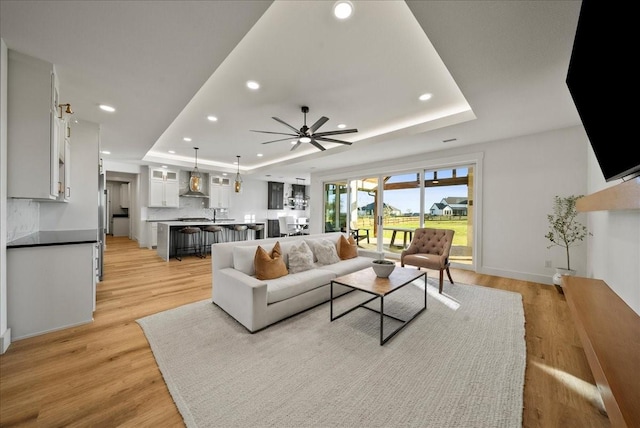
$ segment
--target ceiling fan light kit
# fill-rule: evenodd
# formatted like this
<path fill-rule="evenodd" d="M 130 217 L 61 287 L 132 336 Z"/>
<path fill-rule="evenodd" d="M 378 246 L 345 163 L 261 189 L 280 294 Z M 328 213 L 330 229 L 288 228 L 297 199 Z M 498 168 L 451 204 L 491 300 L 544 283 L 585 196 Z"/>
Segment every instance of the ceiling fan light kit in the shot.
<path fill-rule="evenodd" d="M 330 119 L 324 116 L 319 119 L 309 128 L 306 123 L 306 115 L 309 111 L 309 106 L 302 106 L 301 110 L 304 115 L 304 124 L 299 130 L 280 119 L 276 117 L 271 117 L 288 128 L 295 133 L 288 133 L 268 131 L 252 130 L 250 131 L 270 134 L 283 135 L 288 137 L 261 143 L 268 144 L 281 141 L 291 140 L 292 137 L 297 139 L 297 141 L 290 150 L 292 151 L 299 147 L 302 143 L 310 143 L 319 150 L 323 151 L 326 150 L 318 141 L 336 143 L 346 145 L 353 144 L 350 142 L 329 138 L 329 136 L 343 134 L 358 132 L 358 129 L 342 129 L 333 131 L 329 131 L 317 133 L 316 131 Z"/>

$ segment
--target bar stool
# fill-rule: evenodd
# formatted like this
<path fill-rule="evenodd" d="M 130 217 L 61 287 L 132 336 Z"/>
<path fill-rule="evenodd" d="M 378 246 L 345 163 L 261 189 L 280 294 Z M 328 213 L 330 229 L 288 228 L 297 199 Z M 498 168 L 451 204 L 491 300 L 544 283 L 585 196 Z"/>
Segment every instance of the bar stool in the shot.
<path fill-rule="evenodd" d="M 251 239 L 253 240 L 257 239 L 258 233 L 264 229 L 264 225 L 262 224 L 252 224 L 247 226 L 248 227 L 248 231 L 251 231 Z"/>
<path fill-rule="evenodd" d="M 203 257 L 206 258 L 207 252 L 211 252 L 211 244 L 221 242 L 220 238 L 224 229 L 220 226 L 214 225 L 209 225 L 202 227 L 203 235 Z"/>
<path fill-rule="evenodd" d="M 198 227 L 193 227 L 189 226 L 183 228 L 178 231 L 179 235 L 178 244 L 176 248 L 176 259 L 182 262 L 181 253 L 193 251 L 196 256 L 202 258 L 201 249 L 201 229 Z"/>
<path fill-rule="evenodd" d="M 231 227 L 232 235 L 232 240 L 235 241 L 247 240 L 248 229 L 247 225 L 242 224 L 236 224 L 238 225 L 234 225 Z"/>

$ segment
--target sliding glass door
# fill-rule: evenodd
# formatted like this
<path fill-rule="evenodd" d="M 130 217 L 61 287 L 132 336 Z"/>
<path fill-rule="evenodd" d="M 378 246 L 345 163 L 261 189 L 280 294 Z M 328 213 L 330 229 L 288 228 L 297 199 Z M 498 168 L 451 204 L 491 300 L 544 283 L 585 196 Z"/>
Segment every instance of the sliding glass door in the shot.
<path fill-rule="evenodd" d="M 451 262 L 473 265 L 473 238 L 474 234 L 473 221 L 474 168 L 471 164 L 453 168 L 424 170 L 424 227 L 451 229 L 455 231 L 450 257 Z"/>
<path fill-rule="evenodd" d="M 381 206 L 382 234 L 383 238 L 381 250 L 390 255 L 399 255 L 410 243 L 413 236 L 413 231 L 420 226 L 421 210 L 421 199 L 420 172 L 411 172 L 394 175 L 383 176 L 383 188 Z"/>
<path fill-rule="evenodd" d="M 347 226 L 348 196 L 347 193 L 347 181 L 337 182 L 325 183 L 324 188 L 324 223 L 323 232 L 331 232 L 345 230 Z"/>
<path fill-rule="evenodd" d="M 391 175 L 380 175 L 325 183 L 324 231 L 348 231 L 357 238 L 359 247 L 381 251 L 388 257 L 397 258 L 403 250 L 409 246 L 416 228 L 429 227 L 455 230 L 454 239 L 450 260 L 454 263 L 473 265 L 473 217 L 474 165 L 461 165 L 453 167 L 404 172 Z"/>

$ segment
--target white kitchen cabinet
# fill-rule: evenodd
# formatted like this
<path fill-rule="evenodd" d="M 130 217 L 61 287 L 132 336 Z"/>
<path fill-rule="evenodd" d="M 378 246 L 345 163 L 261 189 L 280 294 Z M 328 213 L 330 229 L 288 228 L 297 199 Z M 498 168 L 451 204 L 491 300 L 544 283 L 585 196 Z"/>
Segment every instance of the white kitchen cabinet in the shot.
<path fill-rule="evenodd" d="M 154 168 L 150 168 L 149 193 L 149 207 L 179 207 L 179 189 L 178 172 L 164 169 Z"/>
<path fill-rule="evenodd" d="M 9 197 L 56 201 L 60 193 L 59 173 L 60 169 L 59 163 L 61 124 L 58 118 L 58 88 L 54 64 L 22 54 L 13 50 L 8 51 L 7 106 L 7 180 Z"/>
<path fill-rule="evenodd" d="M 59 176 L 58 201 L 69 202 L 71 198 L 71 145 L 69 137 L 60 140 L 61 151 L 63 154 L 59 159 Z M 63 129 L 69 130 L 67 123 L 65 123 Z"/>
<path fill-rule="evenodd" d="M 112 236 L 129 236 L 129 217 L 119 217 L 113 216 L 113 227 Z"/>
<path fill-rule="evenodd" d="M 91 322 L 93 318 L 96 282 L 95 269 L 95 243 L 12 248 L 7 250 L 7 322 L 11 330 L 12 339 L 17 340 L 60 329 Z"/>
<path fill-rule="evenodd" d="M 150 233 L 150 237 L 151 247 L 157 247 L 157 240 L 158 242 L 157 235 L 157 230 L 158 226 L 157 222 L 151 222 L 150 225 L 151 232 Z"/>
<path fill-rule="evenodd" d="M 124 183 L 120 185 L 120 207 L 123 208 L 129 208 L 129 187 L 130 187 L 129 183 Z"/>
<path fill-rule="evenodd" d="M 228 208 L 230 203 L 230 197 L 231 191 L 230 180 L 225 177 L 221 177 L 213 176 L 210 178 L 210 182 L 209 191 L 210 191 L 209 206 L 211 208 Z"/>

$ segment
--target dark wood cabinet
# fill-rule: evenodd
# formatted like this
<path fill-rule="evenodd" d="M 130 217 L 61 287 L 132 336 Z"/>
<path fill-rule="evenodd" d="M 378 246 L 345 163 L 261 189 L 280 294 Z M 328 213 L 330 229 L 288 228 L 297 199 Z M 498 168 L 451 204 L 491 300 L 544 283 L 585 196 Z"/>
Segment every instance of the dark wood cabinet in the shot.
<path fill-rule="evenodd" d="M 268 181 L 268 209 L 280 209 L 280 210 L 284 208 L 284 183 L 278 182 L 274 182 Z"/>
<path fill-rule="evenodd" d="M 268 237 L 280 237 L 279 222 L 279 220 L 275 220 L 269 219 L 268 222 Z"/>

